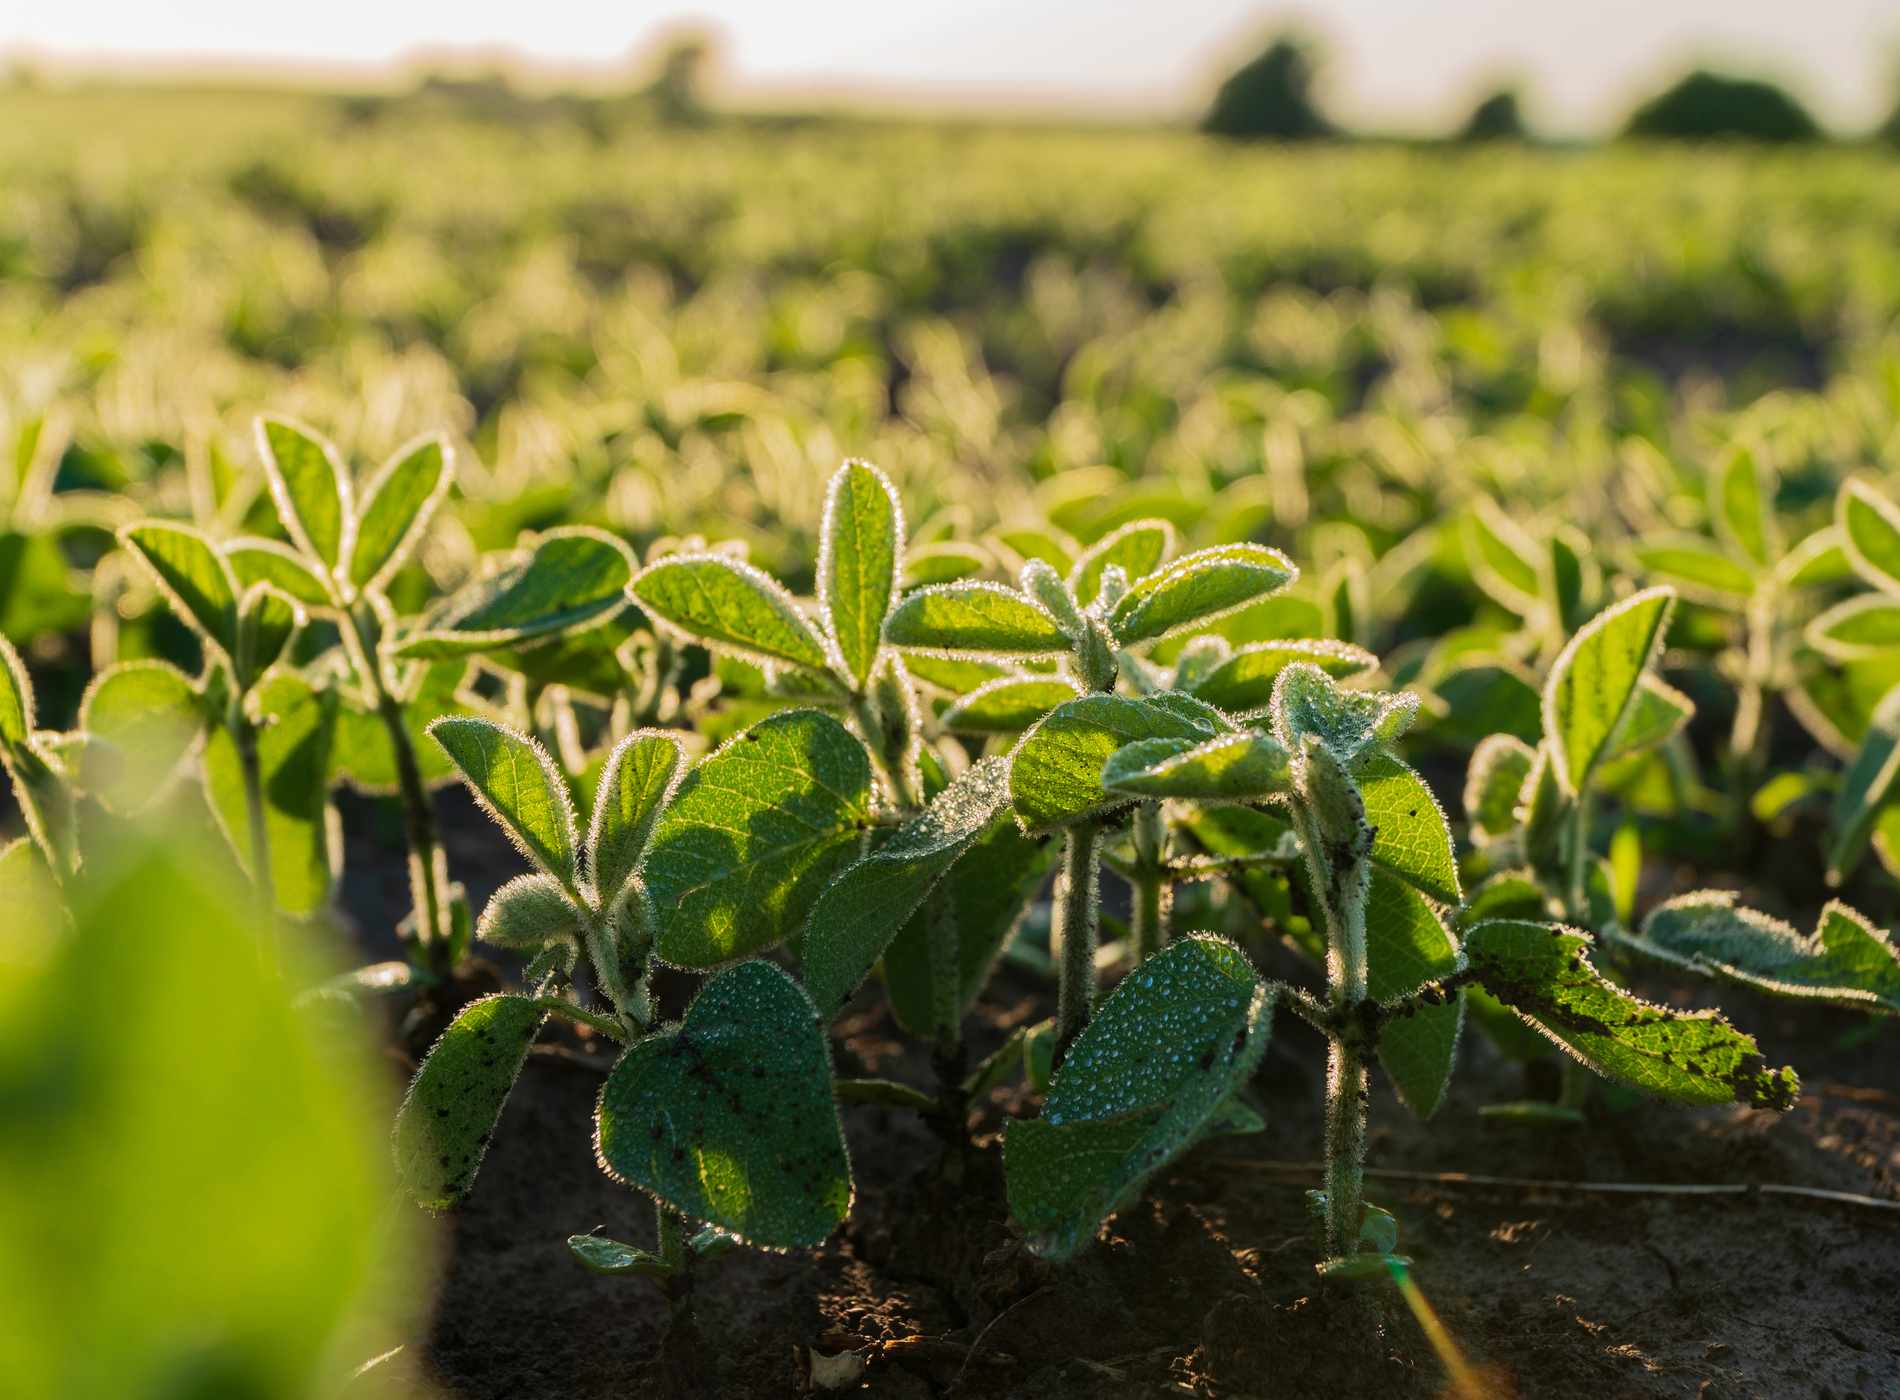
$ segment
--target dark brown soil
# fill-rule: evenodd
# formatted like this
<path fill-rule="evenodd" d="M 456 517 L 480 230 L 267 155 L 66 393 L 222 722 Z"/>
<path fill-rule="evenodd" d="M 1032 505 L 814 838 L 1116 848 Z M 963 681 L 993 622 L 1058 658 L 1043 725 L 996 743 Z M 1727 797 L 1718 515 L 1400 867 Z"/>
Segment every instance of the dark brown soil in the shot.
<path fill-rule="evenodd" d="M 1288 1017 L 1253 1087 L 1268 1130 L 1203 1146 L 1154 1183 L 1143 1202 L 1111 1221 L 1094 1251 L 1059 1268 L 1030 1257 L 1005 1223 L 996 1141 L 1006 1115 L 1035 1110 L 1023 1094 L 999 1092 L 982 1110 L 980 1147 L 961 1192 L 940 1183 L 938 1138 L 908 1113 L 862 1106 L 845 1113 L 859 1195 L 844 1230 L 816 1254 L 785 1256 L 738 1250 L 702 1268 L 694 1289 L 695 1344 L 678 1332 L 663 1366 L 669 1306 L 654 1284 L 588 1275 L 567 1255 L 565 1236 L 594 1229 L 637 1243 L 651 1239 L 649 1202 L 605 1178 L 592 1160 L 591 1117 L 607 1047 L 559 1040 L 532 1055 L 469 1201 L 444 1221 L 448 1254 L 432 1331 L 411 1351 L 414 1367 L 447 1394 L 470 1397 L 790 1396 L 844 1372 L 844 1390 L 893 1397 L 1347 1396 L 1804 1397 L 1900 1397 L 1900 1212 L 1771 1196 L 1703 1198 L 1373 1179 L 1368 1194 L 1398 1215 L 1419 1298 L 1471 1371 L 1462 1393 L 1399 1291 L 1385 1284 L 1346 1294 L 1317 1287 L 1303 1201 L 1319 1139 L 1320 1043 Z M 1589 1128 L 1532 1130 L 1486 1122 L 1478 1107 L 1526 1094 L 1524 1073 L 1471 1034 L 1450 1100 L 1430 1125 L 1417 1124 L 1382 1086 L 1375 1094 L 1371 1159 L 1375 1169 L 1475 1173 L 1562 1182 L 1796 1183 L 1900 1201 L 1900 1064 L 1891 1030 L 1865 1031 L 1859 1018 L 1728 994 L 1722 1000 L 1773 1057 L 1801 1067 L 1807 1091 L 1792 1114 L 1596 1101 Z M 870 993 L 838 1025 L 838 1067 L 929 1083 L 928 1056 L 897 1033 Z M 1047 989 L 1012 971 L 994 987 L 971 1032 L 979 1050 L 1048 1011 Z M 487 844 L 477 823 L 447 812 L 455 869 L 507 877 L 511 857 Z M 352 884 L 373 865 L 352 850 Z"/>

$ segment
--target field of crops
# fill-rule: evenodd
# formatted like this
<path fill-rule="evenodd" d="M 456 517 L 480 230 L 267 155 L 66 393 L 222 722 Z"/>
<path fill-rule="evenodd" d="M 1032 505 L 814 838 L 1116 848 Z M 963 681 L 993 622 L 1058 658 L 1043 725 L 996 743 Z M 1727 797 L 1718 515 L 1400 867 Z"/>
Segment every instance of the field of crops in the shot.
<path fill-rule="evenodd" d="M 1900 164 L 1878 151 L 1227 146 L 1185 132 L 759 118 L 665 128 L 604 101 L 19 86 L 0 103 L 0 831 L 0 1177 L 0 1366 L 35 1395 L 940 1395 L 1843 1396 L 1899 1392 L 1900 1087 L 1890 1020 L 1900 1004 L 1900 487 Z"/>

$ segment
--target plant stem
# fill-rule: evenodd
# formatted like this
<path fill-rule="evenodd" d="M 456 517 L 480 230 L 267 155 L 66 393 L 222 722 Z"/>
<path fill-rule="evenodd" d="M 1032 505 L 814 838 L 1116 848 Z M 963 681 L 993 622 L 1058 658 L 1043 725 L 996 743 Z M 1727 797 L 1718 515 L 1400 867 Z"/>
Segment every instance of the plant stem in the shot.
<path fill-rule="evenodd" d="M 1363 1182 L 1366 1145 L 1369 1078 L 1364 1058 L 1356 1044 L 1335 1035 L 1329 1042 L 1325 1144 L 1326 1209 L 1324 1250 L 1327 1258 L 1346 1257 L 1356 1252 L 1363 1205 Z"/>
<path fill-rule="evenodd" d="M 1099 903 L 1098 899 L 1100 824 L 1091 818 L 1069 827 L 1065 833 L 1062 863 L 1054 893 L 1055 903 L 1052 933 L 1060 944 L 1060 974 L 1054 1064 L 1059 1065 L 1089 1019 L 1093 1006 L 1095 987 L 1094 961 L 1098 937 Z"/>
<path fill-rule="evenodd" d="M 257 729 L 239 707 L 234 705 L 229 724 L 238 755 L 243 782 L 249 829 L 250 861 L 254 886 L 266 917 L 274 921 L 276 907 L 260 758 L 257 739 Z"/>
<path fill-rule="evenodd" d="M 1160 950 L 1168 940 L 1168 919 L 1171 891 L 1163 857 L 1166 835 L 1160 804 L 1156 802 L 1141 802 L 1135 808 L 1133 827 L 1136 860 L 1133 872 L 1132 934 L 1137 965 Z"/>
<path fill-rule="evenodd" d="M 669 1206 L 656 1201 L 656 1252 L 668 1274 L 677 1274 L 684 1268 L 686 1261 L 686 1223 L 683 1217 Z"/>
<path fill-rule="evenodd" d="M 943 1113 L 943 1105 L 936 1099 L 914 1087 L 891 1079 L 870 1077 L 836 1079 L 833 1092 L 841 1102 L 909 1109 L 927 1117 L 934 1117 Z"/>

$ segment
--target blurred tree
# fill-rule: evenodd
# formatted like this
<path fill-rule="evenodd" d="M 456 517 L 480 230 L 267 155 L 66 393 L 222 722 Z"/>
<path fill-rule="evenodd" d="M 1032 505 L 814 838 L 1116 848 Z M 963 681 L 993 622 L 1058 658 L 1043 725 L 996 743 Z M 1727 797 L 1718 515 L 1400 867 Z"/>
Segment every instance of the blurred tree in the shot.
<path fill-rule="evenodd" d="M 1817 140 L 1824 136 L 1819 125 L 1792 93 L 1765 80 L 1732 77 L 1697 69 L 1637 108 L 1623 130 L 1626 137 L 1680 139 L 1731 139 L 1770 142 L 1801 142 Z"/>
<path fill-rule="evenodd" d="M 1454 138 L 1460 142 L 1523 141 L 1529 136 L 1521 114 L 1519 94 L 1515 88 L 1504 87 L 1479 100 Z"/>
<path fill-rule="evenodd" d="M 1334 126 L 1318 108 L 1311 92 L 1318 65 L 1313 44 L 1296 35 L 1284 34 L 1275 38 L 1266 49 L 1223 81 L 1201 126 L 1206 133 L 1240 139 L 1302 140 L 1334 135 Z"/>
<path fill-rule="evenodd" d="M 658 121 L 670 125 L 697 125 L 707 120 L 708 108 L 705 98 L 706 80 L 716 52 L 716 45 L 712 35 L 698 30 L 685 30 L 673 34 L 661 41 L 654 65 L 654 75 L 644 90 Z"/>

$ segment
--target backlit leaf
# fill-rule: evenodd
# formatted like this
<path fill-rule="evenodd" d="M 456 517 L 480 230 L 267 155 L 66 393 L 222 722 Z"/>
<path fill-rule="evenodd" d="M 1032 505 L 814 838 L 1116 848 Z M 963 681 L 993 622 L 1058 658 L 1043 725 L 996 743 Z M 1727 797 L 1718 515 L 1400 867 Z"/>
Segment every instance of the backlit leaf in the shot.
<path fill-rule="evenodd" d="M 1900 598 L 1878 593 L 1869 593 L 1844 600 L 1811 620 L 1806 635 L 1809 644 L 1824 655 L 1836 661 L 1851 661 L 1875 656 L 1900 649 Z"/>
<path fill-rule="evenodd" d="M 229 656 L 236 651 L 237 595 L 229 565 L 202 534 L 190 527 L 166 522 L 153 521 L 126 526 L 118 537 L 148 573 L 180 617 Z"/>
<path fill-rule="evenodd" d="M 1517 809 L 1523 787 L 1535 763 L 1535 749 L 1510 734 L 1495 734 L 1483 741 L 1473 753 L 1468 768 L 1463 801 L 1473 840 L 1479 844 L 1508 835 L 1517 826 Z"/>
<path fill-rule="evenodd" d="M 1137 741 L 1118 750 L 1107 760 L 1102 777 L 1104 788 L 1111 793 L 1154 800 L 1171 798 L 1204 801 L 1254 801 L 1287 794 L 1291 788 L 1291 757 L 1276 739 L 1262 733 L 1240 733 L 1203 740 L 1158 738 Z"/>
<path fill-rule="evenodd" d="M 1281 590 L 1299 576 L 1296 567 L 1280 552 L 1255 543 L 1218 546 L 1190 554 L 1135 582 L 1110 614 L 1109 625 L 1117 641 L 1127 646 L 1158 639 L 1178 630 L 1207 624 Z"/>
<path fill-rule="evenodd" d="M 273 540 L 254 538 L 241 538 L 224 543 L 222 549 L 241 592 L 260 582 L 270 584 L 307 607 L 323 609 L 334 608 L 337 603 L 329 588 L 311 569 L 304 557 L 288 546 Z"/>
<path fill-rule="evenodd" d="M 430 660 L 449 659 L 601 623 L 621 609 L 636 563 L 627 545 L 603 531 L 578 526 L 549 531 L 538 537 L 530 556 L 450 598 L 394 649 L 398 656 Z"/>
<path fill-rule="evenodd" d="M 1379 1002 L 1412 996 L 1426 983 L 1456 972 L 1463 964 L 1456 944 L 1438 914 L 1411 885 L 1382 869 L 1372 871 L 1365 907 L 1368 996 Z M 1430 1118 L 1441 1102 L 1452 1071 L 1463 1020 L 1463 992 L 1455 990 L 1441 1003 L 1383 1021 L 1379 1032 L 1377 1056 L 1403 1102 L 1420 1118 Z"/>
<path fill-rule="evenodd" d="M 1262 711 L 1270 703 L 1273 685 L 1281 670 L 1296 662 L 1310 663 L 1336 679 L 1376 670 L 1379 658 L 1364 649 L 1345 642 L 1322 639 L 1297 639 L 1278 642 L 1256 643 L 1239 648 L 1208 670 L 1188 687 L 1191 694 L 1225 711 L 1236 714 Z"/>
<path fill-rule="evenodd" d="M 451 716 L 433 722 L 427 731 L 455 763 L 473 794 L 529 861 L 571 887 L 577 876 L 577 841 L 575 817 L 567 785 L 553 761 L 539 743 L 525 735 L 480 718 Z"/>
<path fill-rule="evenodd" d="M 384 588 L 402 567 L 450 487 L 453 477 L 453 455 L 446 440 L 439 435 L 430 435 L 401 448 L 370 482 L 361 505 L 347 572 L 351 584 L 358 588 Z"/>
<path fill-rule="evenodd" d="M 849 461 L 833 476 L 827 495 L 818 565 L 818 592 L 831 635 L 848 673 L 861 691 L 870 678 L 882 640 L 883 625 L 893 602 L 900 562 L 904 557 L 904 526 L 895 491 L 883 474 L 864 462 Z"/>
<path fill-rule="evenodd" d="M 1450 829 L 1442 808 L 1419 774 L 1390 753 L 1376 752 L 1364 757 L 1354 772 L 1373 832 L 1370 858 L 1440 903 L 1456 906 L 1462 896 Z"/>
<path fill-rule="evenodd" d="M 395 1147 L 398 1170 L 405 1187 L 419 1204 L 438 1210 L 454 1205 L 470 1191 L 489 1140 L 546 1014 L 532 997 L 495 994 L 470 1003 L 454 1019 L 431 1050 L 411 1085 L 396 1122 Z"/>
<path fill-rule="evenodd" d="M 1844 483 L 1838 495 L 1836 519 L 1847 556 L 1860 575 L 1877 588 L 1889 594 L 1900 594 L 1900 508 L 1866 481 L 1855 477 Z"/>
<path fill-rule="evenodd" d="M 349 478 L 333 447 L 307 428 L 286 419 L 264 416 L 256 420 L 257 445 L 280 520 L 298 548 L 333 568 L 338 565 L 351 514 Z"/>
<path fill-rule="evenodd" d="M 1116 750 L 1136 740 L 1156 738 L 1204 740 L 1232 729 L 1218 711 L 1183 696 L 1135 698 L 1116 695 L 1091 695 L 1067 702 L 1048 714 L 1021 739 L 1011 756 L 1010 787 L 1017 816 L 1029 831 L 1043 831 L 1066 825 L 1133 800 L 1104 790 L 1102 783 L 1103 767 Z"/>
<path fill-rule="evenodd" d="M 165 791 L 205 726 L 206 718 L 198 691 L 184 674 L 165 662 L 132 660 L 108 667 L 90 681 L 80 707 L 80 729 L 104 743 L 107 752 L 86 764 L 87 786 L 113 811 L 124 813 L 140 810 Z"/>
<path fill-rule="evenodd" d="M 1517 523 L 1511 520 L 1489 497 L 1480 497 L 1465 522 L 1466 561 L 1474 580 L 1490 597 L 1515 613 L 1526 616 L 1538 610 L 1543 592 L 1538 551 L 1534 542 Z"/>
<path fill-rule="evenodd" d="M 1321 741 L 1342 763 L 1351 763 L 1371 745 L 1390 742 L 1402 735 L 1418 711 L 1419 697 L 1409 691 L 1389 692 L 1347 691 L 1318 667 L 1303 662 L 1287 666 L 1276 680 L 1270 708 L 1274 733 L 1284 747 L 1295 751 L 1309 735 Z"/>
<path fill-rule="evenodd" d="M 1062 676 L 1019 675 L 997 678 L 969 692 L 942 714 L 943 728 L 960 733 L 997 734 L 1018 734 L 1060 705 L 1082 694 L 1077 683 Z"/>
<path fill-rule="evenodd" d="M 1896 686 L 1878 704 L 1864 738 L 1837 791 L 1832 810 L 1826 854 L 1830 881 L 1837 883 L 1855 868 L 1865 851 L 1874 822 L 1900 774 L 1900 686 Z"/>
<path fill-rule="evenodd" d="M 1566 792 L 1575 793 L 1586 787 L 1612 743 L 1639 690 L 1639 682 L 1659 652 L 1675 596 L 1669 588 L 1654 588 L 1636 594 L 1605 610 L 1574 635 L 1553 664 L 1544 692 L 1544 729 L 1550 740 L 1556 776 Z"/>
<path fill-rule="evenodd" d="M 1647 577 L 1680 587 L 1686 596 L 1718 606 L 1737 607 L 1745 604 L 1755 589 L 1756 575 L 1713 544 L 1697 536 L 1644 538 L 1635 545 L 1633 554 Z"/>
<path fill-rule="evenodd" d="M 1775 490 L 1772 474 L 1759 447 L 1744 442 L 1733 447 L 1717 461 L 1709 482 L 1709 509 L 1718 533 L 1724 541 L 1758 566 L 1766 567 L 1774 563 L 1782 549 L 1773 507 Z"/>
<path fill-rule="evenodd" d="M 279 909 L 297 915 L 315 913 L 326 903 L 337 865 L 329 800 L 331 750 L 337 727 L 338 702 L 334 690 L 317 691 L 299 674 L 280 671 L 267 678 L 253 694 L 253 702 L 267 721 L 257 736 L 274 891 Z M 239 754 L 227 727 L 215 724 L 207 733 L 204 762 L 207 793 L 241 865 L 250 868 L 249 818 Z"/>
<path fill-rule="evenodd" d="M 1071 640 L 1045 608 L 1016 591 L 994 583 L 960 582 L 921 589 L 907 596 L 892 613 L 885 627 L 885 636 L 893 645 L 951 654 L 1046 655 L 1068 651 Z"/>
<path fill-rule="evenodd" d="M 590 876 L 602 905 L 609 904 L 639 865 L 664 806 L 675 790 L 685 758 L 677 735 L 661 730 L 639 730 L 626 736 L 610 752 L 597 783 L 588 839 Z"/>
<path fill-rule="evenodd" d="M 1099 593 L 1103 570 L 1110 565 L 1119 567 L 1128 581 L 1138 580 L 1157 570 L 1173 547 L 1175 535 L 1173 526 L 1167 520 L 1135 520 L 1118 528 L 1091 545 L 1068 573 L 1068 583 L 1080 603 L 1085 606 L 1093 602 Z"/>
<path fill-rule="evenodd" d="M 501 886 L 489 900 L 476 927 L 475 936 L 492 945 L 534 951 L 555 940 L 573 940 L 579 937 L 579 911 L 556 880 L 542 872 L 517 876 Z"/>

